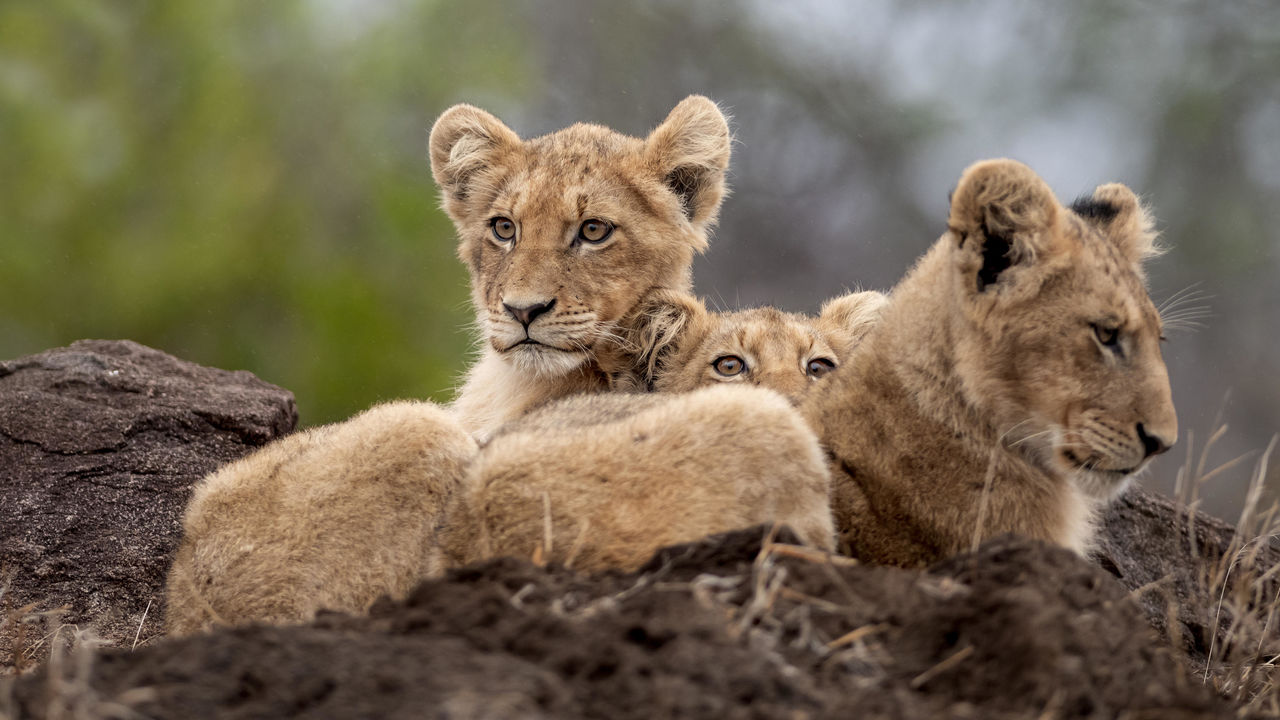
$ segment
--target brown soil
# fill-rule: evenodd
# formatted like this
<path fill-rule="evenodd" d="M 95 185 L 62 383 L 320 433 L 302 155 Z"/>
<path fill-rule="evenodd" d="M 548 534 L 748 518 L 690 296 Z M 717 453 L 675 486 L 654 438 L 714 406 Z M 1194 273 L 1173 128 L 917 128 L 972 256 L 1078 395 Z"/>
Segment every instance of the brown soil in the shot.
<path fill-rule="evenodd" d="M 406 603 L 382 602 L 367 619 L 330 614 L 305 627 L 243 629 L 155 644 L 135 652 L 105 652 L 78 666 L 74 656 L 15 682 L 7 699 L 0 685 L 0 713 L 37 718 L 123 706 L 150 718 L 548 717 L 867 718 L 1196 718 L 1229 716 L 1227 704 L 1187 675 L 1118 583 L 1105 572 L 1058 548 L 1007 538 L 923 572 L 791 557 L 792 548 L 760 543 L 766 531 L 757 528 L 667 550 L 639 574 L 588 577 L 504 559 L 454 572 L 448 579 L 423 584 Z"/>

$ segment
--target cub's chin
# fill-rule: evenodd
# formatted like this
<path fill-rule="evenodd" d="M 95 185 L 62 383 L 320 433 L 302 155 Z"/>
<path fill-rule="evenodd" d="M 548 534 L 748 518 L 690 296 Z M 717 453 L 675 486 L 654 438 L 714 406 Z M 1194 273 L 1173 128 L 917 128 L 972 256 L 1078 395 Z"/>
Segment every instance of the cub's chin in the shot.
<path fill-rule="evenodd" d="M 1073 479 L 1082 492 L 1092 498 L 1103 501 L 1110 501 L 1122 494 L 1130 485 L 1138 472 L 1125 473 L 1117 471 L 1081 470 L 1075 474 Z"/>
<path fill-rule="evenodd" d="M 590 360 L 590 354 L 581 350 L 565 350 L 538 343 L 526 342 L 509 348 L 503 353 L 503 357 L 521 371 L 539 378 L 556 378 L 577 370 Z"/>
<path fill-rule="evenodd" d="M 1082 462 L 1069 450 L 1060 450 L 1057 454 L 1058 463 L 1080 490 L 1090 497 L 1102 501 L 1109 501 L 1117 497 L 1127 489 L 1133 480 L 1145 467 L 1147 463 L 1141 463 L 1136 467 L 1124 469 L 1108 469 L 1099 467 L 1095 464 Z"/>

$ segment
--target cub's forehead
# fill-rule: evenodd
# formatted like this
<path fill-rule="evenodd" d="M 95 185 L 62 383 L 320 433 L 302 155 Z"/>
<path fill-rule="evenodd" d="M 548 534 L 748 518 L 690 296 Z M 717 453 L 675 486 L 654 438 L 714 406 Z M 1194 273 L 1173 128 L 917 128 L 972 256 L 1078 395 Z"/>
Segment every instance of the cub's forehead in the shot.
<path fill-rule="evenodd" d="M 526 142 L 519 157 L 511 158 L 501 169 L 501 176 L 494 184 L 492 203 L 511 212 L 524 213 L 552 212 L 559 214 L 584 216 L 591 213 L 615 215 L 630 208 L 648 210 L 653 203 L 654 183 L 645 181 L 639 141 L 596 126 L 579 125 Z"/>
<path fill-rule="evenodd" d="M 601 126 L 588 124 L 577 124 L 562 130 L 526 141 L 523 145 L 525 159 L 530 166 L 547 166 L 554 167 L 587 165 L 603 169 L 610 168 L 620 169 L 632 165 L 638 165 L 642 160 L 643 142 L 635 138 L 626 136 Z"/>
<path fill-rule="evenodd" d="M 1096 224 L 1100 219 L 1104 222 L 1111 217 L 1103 215 L 1077 215 L 1072 218 L 1072 232 L 1078 236 L 1080 251 L 1074 269 L 1078 286 L 1083 286 L 1086 297 L 1112 310 L 1117 320 L 1134 323 L 1159 322 L 1157 313 L 1139 269 L 1122 253 L 1115 240 Z"/>
<path fill-rule="evenodd" d="M 1080 249 L 1077 264 L 1081 271 L 1094 278 L 1102 285 L 1121 287 L 1126 293 L 1136 290 L 1146 294 L 1143 278 L 1138 267 L 1124 255 L 1117 243 L 1097 222 L 1074 214 L 1070 226 L 1070 232 L 1075 235 Z"/>
<path fill-rule="evenodd" d="M 735 343 L 743 349 L 760 350 L 771 347 L 783 347 L 807 349 L 822 340 L 810 321 L 806 318 L 771 307 L 762 307 L 715 315 L 711 318 L 714 326 L 708 338 L 711 343 Z"/>

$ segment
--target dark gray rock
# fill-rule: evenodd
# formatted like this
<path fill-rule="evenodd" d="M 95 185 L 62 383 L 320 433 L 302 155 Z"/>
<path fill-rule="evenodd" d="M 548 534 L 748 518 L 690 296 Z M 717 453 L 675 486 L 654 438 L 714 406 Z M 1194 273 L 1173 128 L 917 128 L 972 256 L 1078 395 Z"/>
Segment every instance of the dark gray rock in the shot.
<path fill-rule="evenodd" d="M 298 417 L 292 394 L 242 371 L 232 372 L 199 366 L 129 341 L 80 341 L 66 347 L 0 364 L 0 588 L 7 587 L 0 602 L 0 665 L 21 664 L 10 652 L 19 626 L 2 620 L 30 604 L 34 613 L 66 606 L 67 611 L 49 622 L 92 628 L 110 644 L 132 644 L 135 634 L 144 640 L 160 632 L 163 579 L 179 537 L 181 515 L 193 483 L 220 465 L 294 429 Z M 51 628 L 33 628 L 29 623 L 21 626 L 28 637 Z"/>
<path fill-rule="evenodd" d="M 1273 620 L 1269 626 L 1266 621 L 1280 589 L 1272 570 L 1280 561 L 1280 546 L 1271 536 L 1253 537 L 1253 527 L 1248 537 L 1237 537 L 1237 527 L 1200 512 L 1189 512 L 1186 506 L 1136 486 L 1110 506 L 1105 514 L 1095 557 L 1101 566 L 1119 579 L 1142 609 L 1151 625 L 1170 643 L 1182 650 L 1191 668 L 1200 674 L 1208 664 L 1213 672 L 1220 672 L 1223 665 L 1269 658 L 1280 653 L 1280 641 Z"/>

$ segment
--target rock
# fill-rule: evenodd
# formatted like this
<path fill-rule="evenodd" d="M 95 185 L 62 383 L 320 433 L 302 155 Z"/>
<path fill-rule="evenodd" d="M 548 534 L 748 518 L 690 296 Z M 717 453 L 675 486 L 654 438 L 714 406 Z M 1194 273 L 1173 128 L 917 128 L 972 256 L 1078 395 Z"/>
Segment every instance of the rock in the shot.
<path fill-rule="evenodd" d="M 298 415 L 292 394 L 247 374 L 202 367 L 128 341 L 81 341 L 62 348 L 0 364 L 0 569 L 0 675 L 5 664 L 23 666 L 24 658 L 11 656 L 19 632 L 27 650 L 56 625 L 91 627 L 109 644 L 132 645 L 135 635 L 143 642 L 161 632 L 163 579 L 179 537 L 181 514 L 193 483 L 218 466 L 294 429 Z M 67 611 L 45 623 L 17 622 L 16 614 L 30 615 L 64 606 Z"/>
<path fill-rule="evenodd" d="M 1198 512 L 1188 513 L 1187 508 L 1164 497 L 1135 486 L 1106 510 L 1095 556 L 1099 564 L 1130 590 L 1149 622 L 1168 641 L 1182 650 L 1191 668 L 1199 675 L 1207 668 L 1221 671 L 1223 663 L 1263 662 L 1280 654 L 1274 618 L 1267 628 L 1267 617 L 1280 593 L 1280 583 L 1268 571 L 1280 565 L 1280 544 L 1271 535 L 1237 537 L 1237 529 L 1218 519 Z"/>

